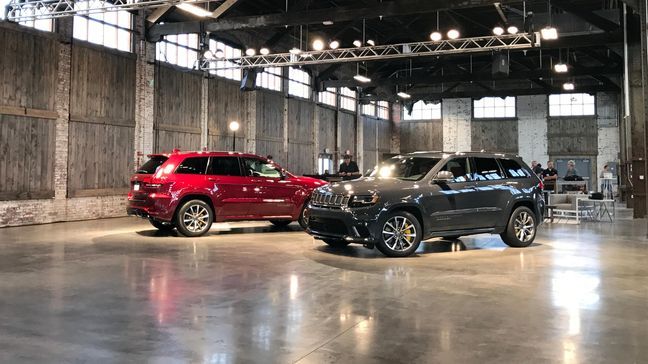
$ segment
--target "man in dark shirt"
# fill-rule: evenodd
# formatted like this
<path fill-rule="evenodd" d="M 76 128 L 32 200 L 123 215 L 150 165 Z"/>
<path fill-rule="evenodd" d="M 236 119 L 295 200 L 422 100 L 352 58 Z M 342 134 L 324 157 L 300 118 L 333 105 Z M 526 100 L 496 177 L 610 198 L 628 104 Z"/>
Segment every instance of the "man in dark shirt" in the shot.
<path fill-rule="evenodd" d="M 554 167 L 553 161 L 548 161 L 547 164 L 547 169 L 546 169 L 542 172 L 542 176 L 545 183 L 545 190 L 549 191 L 553 191 L 555 188 L 556 182 L 558 178 L 558 172 Z"/>
<path fill-rule="evenodd" d="M 347 177 L 360 176 L 360 174 L 358 164 L 351 160 L 351 156 L 349 155 L 344 155 L 343 159 L 343 163 L 340 164 L 339 171 L 339 175 L 345 177 Z"/>

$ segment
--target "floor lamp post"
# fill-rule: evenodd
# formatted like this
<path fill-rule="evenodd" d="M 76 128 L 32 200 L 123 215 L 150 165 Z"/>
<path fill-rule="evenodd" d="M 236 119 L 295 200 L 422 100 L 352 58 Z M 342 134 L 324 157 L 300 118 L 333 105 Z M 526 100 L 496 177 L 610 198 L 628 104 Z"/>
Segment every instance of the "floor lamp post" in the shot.
<path fill-rule="evenodd" d="M 229 125 L 230 130 L 233 132 L 233 151 L 237 150 L 236 149 L 236 132 L 239 128 L 240 126 L 238 122 L 236 121 L 231 121 Z"/>

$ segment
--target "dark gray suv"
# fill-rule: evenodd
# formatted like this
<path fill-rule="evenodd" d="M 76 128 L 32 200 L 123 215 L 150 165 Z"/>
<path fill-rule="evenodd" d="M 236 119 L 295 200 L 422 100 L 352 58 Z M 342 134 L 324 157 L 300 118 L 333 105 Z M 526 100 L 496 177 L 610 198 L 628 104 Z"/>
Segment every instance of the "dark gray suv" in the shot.
<path fill-rule="evenodd" d="M 334 247 L 342 247 L 354 242 L 370 248 L 376 247 L 387 256 L 399 257 L 408 256 L 415 252 L 421 241 L 436 237 L 455 239 L 464 235 L 486 233 L 499 234 L 504 242 L 511 247 L 527 247 L 534 241 L 537 227 L 543 219 L 544 203 L 542 182 L 518 156 L 505 154 L 472 152 L 466 153 L 418 152 L 392 158 L 377 166 L 370 176 L 320 187 L 314 191 L 310 201 L 308 213 L 308 233 Z"/>

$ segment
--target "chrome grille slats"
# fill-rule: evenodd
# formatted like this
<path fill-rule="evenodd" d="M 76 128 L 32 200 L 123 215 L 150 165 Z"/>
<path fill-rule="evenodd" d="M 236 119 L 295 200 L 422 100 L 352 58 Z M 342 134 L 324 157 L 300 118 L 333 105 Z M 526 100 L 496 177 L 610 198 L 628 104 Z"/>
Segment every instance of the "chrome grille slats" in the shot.
<path fill-rule="evenodd" d="M 326 192 L 313 192 L 311 199 L 311 203 L 313 206 L 329 208 L 341 208 L 348 205 L 350 197 L 345 195 Z"/>

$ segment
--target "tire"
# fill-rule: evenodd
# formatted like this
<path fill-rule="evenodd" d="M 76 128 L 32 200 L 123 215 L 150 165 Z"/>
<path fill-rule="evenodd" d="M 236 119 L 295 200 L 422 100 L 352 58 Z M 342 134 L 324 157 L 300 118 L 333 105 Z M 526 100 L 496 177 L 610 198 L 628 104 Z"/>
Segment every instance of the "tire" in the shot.
<path fill-rule="evenodd" d="M 519 207 L 514 210 L 509 219 L 506 230 L 500 235 L 502 239 L 509 247 L 522 248 L 530 246 L 533 242 L 535 238 L 537 229 L 537 219 L 534 213 L 527 207 Z"/>
<path fill-rule="evenodd" d="M 308 200 L 303 204 L 298 221 L 299 225 L 305 230 L 307 229 L 308 225 L 308 212 L 307 208 L 308 204 Z"/>
<path fill-rule="evenodd" d="M 442 237 L 443 240 L 447 240 L 452 241 L 457 240 L 461 237 L 456 235 L 455 235 L 453 236 L 446 236 Z"/>
<path fill-rule="evenodd" d="M 383 232 L 377 242 L 376 247 L 379 250 L 385 255 L 391 257 L 405 257 L 414 253 L 419 246 L 422 238 L 422 230 L 421 225 L 417 218 L 409 212 L 403 211 L 395 211 L 388 215 L 384 221 L 382 229 Z"/>
<path fill-rule="evenodd" d="M 330 246 L 334 248 L 343 248 L 349 245 L 351 243 L 349 242 L 344 240 L 338 239 L 324 239 L 323 241 Z"/>
<path fill-rule="evenodd" d="M 167 232 L 171 231 L 176 228 L 175 227 L 172 223 L 163 223 L 159 221 L 153 220 L 152 219 L 148 221 L 156 228 L 161 231 Z"/>
<path fill-rule="evenodd" d="M 177 230 L 183 235 L 189 237 L 194 237 L 201 236 L 208 232 L 214 220 L 214 215 L 210 206 L 202 200 L 190 200 L 183 204 L 178 211 L 175 217 Z"/>
<path fill-rule="evenodd" d="M 271 223 L 275 226 L 281 228 L 288 226 L 291 222 L 290 220 L 270 220 Z"/>

